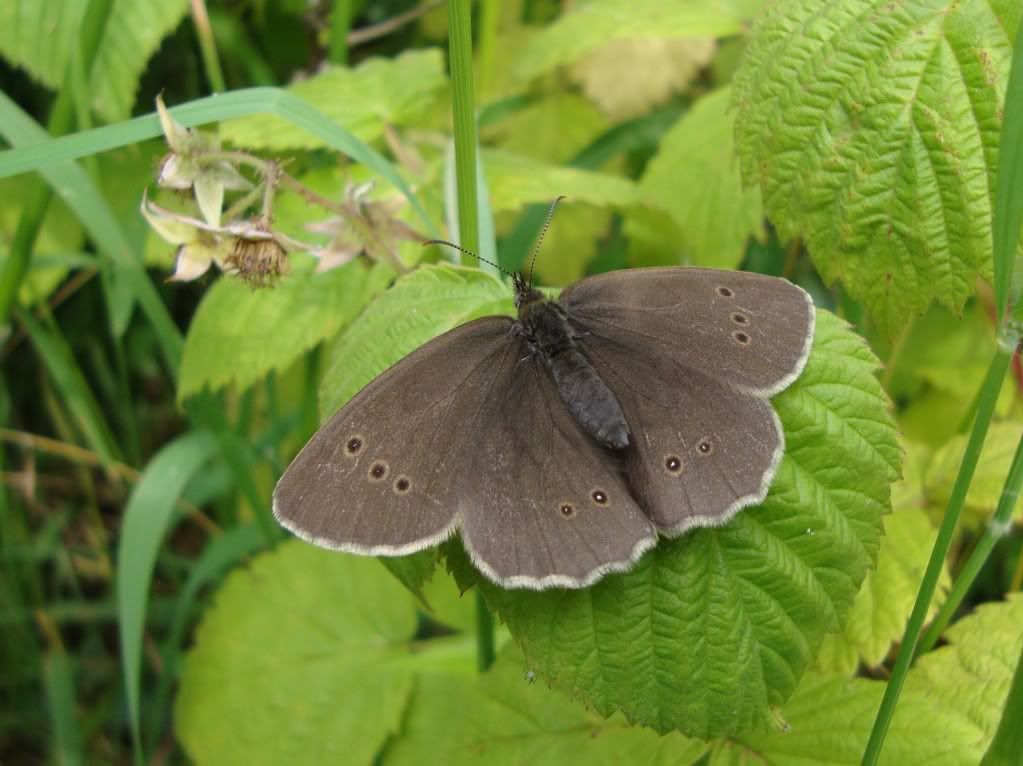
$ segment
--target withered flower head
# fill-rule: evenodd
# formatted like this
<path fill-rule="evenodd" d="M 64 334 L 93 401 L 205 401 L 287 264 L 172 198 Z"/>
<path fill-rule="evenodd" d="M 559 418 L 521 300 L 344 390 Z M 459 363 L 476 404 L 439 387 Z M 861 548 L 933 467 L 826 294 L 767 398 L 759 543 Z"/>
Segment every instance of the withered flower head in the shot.
<path fill-rule="evenodd" d="M 270 286 L 280 277 L 290 273 L 290 264 L 285 246 L 282 242 L 270 229 L 268 222 L 264 219 L 255 219 L 245 234 L 240 235 L 235 239 L 233 249 L 225 260 L 225 270 L 230 270 L 252 285 L 258 287 Z"/>
<path fill-rule="evenodd" d="M 375 260 L 386 263 L 400 272 L 408 270 L 397 252 L 397 243 L 402 240 L 409 241 L 424 241 L 425 237 L 395 216 L 405 202 L 403 198 L 380 201 L 374 201 L 369 198 L 372 181 L 358 185 L 347 184 L 339 215 L 306 227 L 309 231 L 331 235 L 329 243 L 312 254 L 321 259 L 316 271 L 324 271 L 341 266 L 363 253 Z"/>

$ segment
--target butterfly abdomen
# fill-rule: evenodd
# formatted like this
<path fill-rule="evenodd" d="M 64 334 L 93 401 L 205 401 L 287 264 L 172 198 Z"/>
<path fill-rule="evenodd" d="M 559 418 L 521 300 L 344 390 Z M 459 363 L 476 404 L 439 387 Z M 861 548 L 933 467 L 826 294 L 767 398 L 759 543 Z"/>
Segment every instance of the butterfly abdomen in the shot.
<path fill-rule="evenodd" d="M 571 413 L 586 431 L 606 446 L 618 449 L 628 446 L 629 429 L 619 402 L 575 342 L 572 331 L 561 312 L 550 302 L 531 307 L 522 321 L 528 338 L 535 353 L 541 355 L 558 389 L 561 399 Z"/>

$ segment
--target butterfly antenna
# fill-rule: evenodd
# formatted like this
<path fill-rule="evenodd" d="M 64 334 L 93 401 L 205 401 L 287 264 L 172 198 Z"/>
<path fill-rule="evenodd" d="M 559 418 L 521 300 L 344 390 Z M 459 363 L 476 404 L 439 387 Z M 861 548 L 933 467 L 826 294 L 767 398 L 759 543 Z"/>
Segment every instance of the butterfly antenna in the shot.
<path fill-rule="evenodd" d="M 551 220 L 555 210 L 559 202 L 567 197 L 560 195 L 550 205 L 545 222 L 536 245 L 533 252 L 529 270 L 528 284 L 532 287 L 533 268 L 544 237 L 550 225 Z"/>
<path fill-rule="evenodd" d="M 476 254 L 449 241 L 438 239 L 431 239 L 422 242 L 423 247 L 433 244 L 446 245 L 463 253 L 471 256 L 482 262 L 486 263 L 493 266 L 514 279 L 514 274 L 503 268 L 497 264 Z"/>

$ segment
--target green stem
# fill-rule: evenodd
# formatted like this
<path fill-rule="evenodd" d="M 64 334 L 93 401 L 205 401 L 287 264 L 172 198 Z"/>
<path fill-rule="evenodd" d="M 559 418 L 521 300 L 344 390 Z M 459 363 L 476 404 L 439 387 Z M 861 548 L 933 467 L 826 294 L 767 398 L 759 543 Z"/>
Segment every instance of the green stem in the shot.
<path fill-rule="evenodd" d="M 352 11 L 350 0 L 334 0 L 331 15 L 331 26 L 329 43 L 328 58 L 332 63 L 343 66 L 348 63 L 348 45 L 347 38 L 350 30 Z"/>
<path fill-rule="evenodd" d="M 876 764 L 922 630 L 966 497 L 994 411 L 1000 389 L 1012 357 L 1013 348 L 999 342 L 982 388 L 980 404 L 946 511 L 933 548 L 922 583 L 904 634 L 896 661 L 869 738 L 862 762 L 866 766 Z"/>
<path fill-rule="evenodd" d="M 215 39 L 208 15 L 205 0 L 191 0 L 191 4 L 193 24 L 197 35 L 204 67 L 211 90 L 215 93 L 221 93 L 226 91 L 226 83 L 220 63 Z"/>
<path fill-rule="evenodd" d="M 449 0 L 449 50 L 453 112 L 453 119 L 459 222 L 459 245 L 474 253 L 478 252 L 479 229 L 477 203 L 476 149 L 477 143 L 473 90 L 472 51 L 470 0 Z M 475 263 L 471 257 L 463 254 L 462 259 L 464 264 Z"/>
<path fill-rule="evenodd" d="M 482 594 L 477 588 L 476 593 L 477 656 L 477 660 L 479 671 L 484 672 L 493 664 L 495 657 L 495 630 L 493 617 L 487 606 Z"/>
<path fill-rule="evenodd" d="M 28 193 L 25 205 L 0 276 L 0 324 L 6 323 L 29 265 L 35 243 L 53 195 L 52 188 L 38 180 Z M 84 15 L 79 40 L 81 55 L 70 57 L 80 66 L 90 72 L 114 0 L 90 0 Z M 70 71 L 65 79 L 66 87 L 61 88 L 53 105 L 47 127 L 51 135 L 60 135 L 70 130 L 74 124 L 74 88 L 69 86 L 72 81 Z"/>
<path fill-rule="evenodd" d="M 1009 766 L 1023 762 L 1023 653 L 1017 665 L 998 729 L 987 752 L 981 762 L 981 766 Z"/>
<path fill-rule="evenodd" d="M 1008 534 L 1011 528 L 1013 513 L 1023 485 L 1023 436 L 1021 436 L 995 513 L 956 580 L 944 604 L 920 642 L 918 654 L 928 651 L 936 644 L 944 629 L 958 609 L 977 576 L 997 542 Z"/>

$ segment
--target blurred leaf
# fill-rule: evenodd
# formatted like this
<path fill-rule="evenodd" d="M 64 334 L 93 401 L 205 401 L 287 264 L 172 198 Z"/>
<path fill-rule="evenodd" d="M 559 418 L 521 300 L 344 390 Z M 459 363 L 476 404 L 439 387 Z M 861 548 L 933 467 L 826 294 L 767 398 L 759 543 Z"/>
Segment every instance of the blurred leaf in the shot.
<path fill-rule="evenodd" d="M 363 140 L 369 141 L 381 135 L 385 125 L 401 125 L 413 119 L 430 105 L 446 82 L 442 53 L 438 48 L 405 52 L 394 59 L 370 58 L 353 69 L 336 66 L 289 86 L 288 91 L 306 101 L 319 111 Z M 224 122 L 221 126 L 221 137 L 228 142 L 252 149 L 270 149 L 315 148 L 324 146 L 323 142 L 302 128 L 278 118 L 255 115 Z"/>
<path fill-rule="evenodd" d="M 436 570 L 422 590 L 432 618 L 456 630 L 473 635 L 477 628 L 476 594 L 463 594 L 450 574 L 442 568 Z"/>
<path fill-rule="evenodd" d="M 217 441 L 208 431 L 193 431 L 163 446 L 149 462 L 140 481 L 134 488 L 125 507 L 119 540 L 116 583 L 120 645 L 126 683 L 128 715 L 133 735 L 137 739 L 139 735 L 142 644 L 149 590 L 158 551 L 164 537 L 171 524 L 176 504 L 189 480 L 217 452 Z"/>
<path fill-rule="evenodd" d="M 706 744 L 687 739 L 675 733 L 662 737 L 643 727 L 630 727 L 620 714 L 606 720 L 543 683 L 528 683 L 519 652 L 506 651 L 489 671 L 479 678 L 425 674 L 418 683 L 400 733 L 384 752 L 383 766 L 423 763 L 456 766 L 467 764 L 552 766 L 577 762 L 595 766 L 619 764 L 693 764 L 706 750 Z"/>
<path fill-rule="evenodd" d="M 993 735 L 1019 653 L 1019 627 L 1023 620 L 1023 598 L 1014 593 L 1008 602 L 982 606 L 975 615 L 963 619 L 946 633 L 951 644 L 923 656 L 909 673 L 879 762 L 896 766 L 907 764 L 977 764 Z M 812 766 L 824 759 L 831 764 L 859 764 L 885 686 L 884 682 L 815 673 L 809 673 L 782 711 L 788 731 L 738 737 L 734 743 L 722 743 L 709 764 L 719 766 L 737 761 Z"/>
<path fill-rule="evenodd" d="M 1010 420 L 992 423 L 983 447 L 974 477 L 967 493 L 965 509 L 969 520 L 975 522 L 986 521 L 994 511 L 996 506 L 1017 445 L 1023 432 L 1023 420 Z M 943 507 L 947 504 L 964 453 L 967 436 L 961 435 L 954 438 L 936 453 L 926 478 L 925 491 L 932 504 Z M 1017 520 L 1023 520 L 1023 505 L 1018 505 Z"/>
<path fill-rule="evenodd" d="M 380 561 L 404 586 L 426 606 L 430 606 L 428 598 L 424 591 L 424 584 L 431 580 L 437 565 L 438 553 L 436 548 L 429 548 L 406 556 L 398 557 L 381 557 Z"/>
<path fill-rule="evenodd" d="M 471 675 L 473 664 L 470 642 L 431 641 L 410 652 L 417 621 L 411 596 L 373 560 L 323 550 L 292 540 L 230 575 L 198 630 L 195 647 L 188 656 L 176 707 L 177 732 L 189 756 L 198 764 L 305 763 L 371 764 L 383 744 L 399 730 L 417 672 L 434 666 Z"/>
<path fill-rule="evenodd" d="M 66 652 L 61 648 L 50 650 L 43 662 L 43 683 L 50 714 L 51 738 L 50 752 L 60 766 L 75 766 L 84 763 L 81 733 L 76 710 L 77 704 L 73 670 L 73 666 Z"/>
<path fill-rule="evenodd" d="M 412 273 L 397 280 L 393 286 L 375 299 L 365 310 L 337 339 L 330 350 L 328 365 L 319 390 L 322 420 L 326 420 L 372 379 L 430 339 L 456 326 L 485 315 L 513 312 L 512 289 L 479 269 L 439 265 L 420 267 Z"/>
<path fill-rule="evenodd" d="M 648 164 L 640 183 L 641 191 L 671 217 L 671 222 L 659 223 L 656 217 L 627 219 L 626 231 L 636 242 L 643 263 L 688 264 L 733 269 L 742 262 L 750 236 L 763 237 L 760 195 L 756 189 L 743 189 L 733 148 L 733 116 L 728 110 L 730 90 L 725 88 L 704 97 L 664 136 L 657 153 Z M 663 256 L 652 256 L 656 252 L 663 252 Z"/>
<path fill-rule="evenodd" d="M 612 212 L 590 204 L 569 204 L 567 199 L 559 209 L 544 239 L 536 261 L 536 272 L 543 284 L 558 287 L 566 286 L 585 275 L 587 265 L 596 256 L 599 239 L 608 233 Z"/>
<path fill-rule="evenodd" d="M 842 280 L 852 296 L 863 301 L 881 326 L 892 335 L 936 299 L 956 311 L 974 291 L 976 277 L 991 278 L 992 195 L 1004 96 L 1014 34 L 1022 9 L 1017 1 L 892 3 L 887 0 L 847 0 L 823 6 L 815 2 L 777 3 L 761 18 L 735 82 L 736 123 L 744 177 L 761 188 L 767 213 L 784 238 L 803 237 L 816 266 L 826 281 Z"/>
<path fill-rule="evenodd" d="M 533 592 L 501 590 L 478 576 L 466 578 L 466 569 L 456 561 L 453 565 L 460 587 L 477 583 L 525 653 L 530 668 L 605 715 L 620 709 L 631 720 L 662 732 L 674 730 L 700 738 L 753 730 L 768 725 L 770 706 L 782 705 L 815 655 L 825 635 L 840 629 L 867 570 L 874 565 L 881 534 L 881 517 L 889 508 L 889 484 L 899 475 L 900 451 L 884 394 L 874 374 L 878 363 L 862 341 L 832 315 L 819 311 L 813 352 L 800 379 L 772 401 L 786 431 L 786 452 L 767 500 L 720 529 L 701 529 L 674 540 L 664 539 L 627 574 L 609 576 L 585 590 Z"/>
<path fill-rule="evenodd" d="M 187 10 L 187 0 L 113 0 L 113 6 L 99 47 L 91 78 L 91 105 L 106 119 L 112 121 L 128 117 L 134 104 L 137 84 L 149 58 L 157 49 L 162 39 L 178 25 Z M 78 47 L 78 39 L 87 0 L 5 0 L 0 6 L 0 54 L 52 89 L 62 87 L 73 51 Z"/>
<path fill-rule="evenodd" d="M 119 457 L 119 449 L 109 425 L 70 347 L 58 328 L 43 327 L 29 311 L 19 311 L 18 317 L 62 399 L 62 404 L 69 412 L 89 448 L 97 454 L 103 462 L 110 463 Z"/>
<path fill-rule="evenodd" d="M 570 92 L 558 91 L 546 95 L 487 128 L 481 130 L 482 136 L 503 151 L 554 164 L 565 164 L 608 129 L 608 122 L 594 106 L 581 96 Z M 557 193 L 547 195 L 552 199 Z"/>
<path fill-rule="evenodd" d="M 243 390 L 273 370 L 284 370 L 310 348 L 334 335 L 357 315 L 373 296 L 385 287 L 394 274 L 386 267 L 355 261 L 335 269 L 317 274 L 315 259 L 300 255 L 292 258 L 293 272 L 272 288 L 256 289 L 236 278 L 222 276 L 205 295 L 193 318 L 186 339 L 178 390 L 179 399 L 183 399 L 207 387 L 215 389 L 231 383 Z"/>
<path fill-rule="evenodd" d="M 679 39 L 648 37 L 613 40 L 587 53 L 571 66 L 571 75 L 589 99 L 596 103 L 613 120 L 617 121 L 638 116 L 667 101 L 676 93 L 683 92 L 701 69 L 709 63 L 716 48 L 714 38 L 699 38 Z"/>
<path fill-rule="evenodd" d="M 62 256 L 81 252 L 83 240 L 81 228 L 74 216 L 60 199 L 56 199 L 50 205 L 36 241 L 30 266 L 18 294 L 19 302 L 23 305 L 32 305 L 46 299 L 64 279 L 70 268 L 85 268 L 98 266 L 96 259 L 90 255 L 86 261 L 75 263 L 63 260 Z M 0 268 L 8 256 L 10 243 L 23 212 L 30 178 L 23 177 L 0 180 Z"/>
<path fill-rule="evenodd" d="M 610 41 L 634 38 L 667 38 L 722 37 L 743 32 L 742 3 L 719 0 L 688 0 L 684 3 L 666 3 L 661 0 L 596 0 L 578 6 L 530 40 L 514 64 L 514 73 L 524 80 L 547 72 L 563 64 L 576 60 L 585 53 Z"/>
<path fill-rule="evenodd" d="M 567 196 L 566 205 L 576 202 L 586 202 L 599 206 L 624 207 L 640 203 L 643 199 L 637 185 L 625 178 L 546 163 L 498 150 L 484 150 L 482 156 L 491 192 L 494 211 L 513 209 L 532 203 L 550 203 L 558 194 Z"/>

